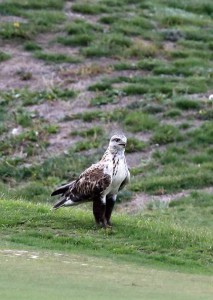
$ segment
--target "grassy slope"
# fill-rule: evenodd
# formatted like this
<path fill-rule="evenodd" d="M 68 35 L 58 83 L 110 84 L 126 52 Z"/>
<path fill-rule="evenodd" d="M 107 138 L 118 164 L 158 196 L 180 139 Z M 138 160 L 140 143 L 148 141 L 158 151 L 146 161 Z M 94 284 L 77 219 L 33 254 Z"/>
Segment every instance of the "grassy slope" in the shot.
<path fill-rule="evenodd" d="M 26 202 L 19 201 L 1 200 L 0 204 L 1 208 L 1 215 L 0 219 L 1 229 L 1 246 L 10 245 L 14 245 L 21 248 L 30 247 L 34 249 L 45 249 L 78 253 L 84 253 L 97 256 L 101 256 L 136 263 L 139 265 L 147 264 L 179 270 L 194 272 L 212 273 L 212 249 L 213 239 L 210 231 L 204 227 L 198 228 L 191 226 L 183 226 L 182 221 L 175 217 L 173 211 L 167 210 L 163 213 L 156 211 L 137 216 L 115 215 L 113 219 L 115 225 L 113 230 L 99 230 L 94 226 L 92 213 L 78 208 L 74 209 L 65 209 L 55 212 L 51 212 L 49 206 L 41 204 L 36 205 Z"/>
<path fill-rule="evenodd" d="M 45 1 L 28 0 L 23 4 L 21 0 L 7 0 L 0 4 L 0 15 L 1 19 L 0 42 L 4 48 L 0 53 L 0 62 L 5 68 L 17 54 L 22 59 L 30 59 L 48 64 L 48 69 L 64 84 L 46 86 L 41 84 L 40 90 L 33 89 L 33 82 L 39 79 L 33 69 L 21 68 L 14 73 L 8 82 L 16 82 L 21 88 L 2 88 L 0 93 L 0 193 L 6 194 L 0 202 L 0 248 L 41 249 L 78 253 L 134 263 L 140 266 L 146 265 L 188 272 L 212 274 L 212 197 L 204 193 L 195 193 L 168 208 L 160 203 L 150 203 L 149 210 L 136 216 L 116 215 L 112 217 L 115 225 L 113 231 L 97 230 L 90 211 L 81 209 L 64 210 L 52 213 L 46 203 L 51 190 L 61 182 L 74 177 L 83 169 L 100 158 L 100 149 L 106 146 L 106 130 L 111 122 L 126 132 L 130 138 L 127 153 L 140 152 L 141 164 L 132 169 L 132 183 L 120 199 L 130 199 L 135 192 L 143 192 L 160 195 L 190 189 L 206 188 L 213 185 L 212 144 L 212 102 L 207 99 L 212 90 L 212 18 L 213 10 L 212 1 L 174 0 L 141 1 L 117 0 L 93 0 L 80 3 L 76 0 L 70 8 L 64 8 L 71 1 L 51 0 Z M 82 100 L 82 92 L 89 96 L 83 112 L 65 116 L 62 120 L 50 121 L 39 115 L 40 105 L 71 103 L 76 98 L 76 108 Z M 68 140 L 76 136 L 82 138 L 64 155 L 47 157 L 46 149 L 50 138 L 63 132 L 66 120 L 70 129 L 66 136 Z M 80 82 L 79 86 L 90 81 L 83 91 L 75 89 L 75 83 Z M 12 128 L 21 128 L 21 133 L 16 136 L 11 135 Z M 81 14 L 84 20 L 73 20 L 74 13 Z M 38 112 L 30 110 L 33 104 L 38 105 Z M 156 142 L 160 149 L 151 151 Z M 73 13 L 71 21 L 65 11 Z M 16 23 L 11 16 L 21 17 Z M 86 150 L 92 150 L 93 156 L 87 155 Z M 28 201 L 12 201 L 20 197 Z M 74 81 L 74 85 L 68 81 L 69 77 Z M 10 47 L 18 52 L 9 51 Z M 58 54 L 57 47 L 63 52 Z M 108 66 L 102 65 L 105 60 Z"/>
<path fill-rule="evenodd" d="M 20 68 L 13 76 L 22 88 L 3 88 L 0 92 L 0 136 L 1 140 L 0 147 L 0 177 L 6 185 L 15 186 L 15 190 L 21 197 L 29 198 L 29 190 L 33 191 L 30 196 L 41 201 L 46 199 L 50 189 L 63 180 L 74 177 L 91 162 L 84 153 L 84 163 L 78 163 L 83 151 L 106 147 L 106 135 L 111 134 L 110 121 L 132 138 L 127 153 L 140 152 L 142 164 L 132 169 L 132 183 L 128 188 L 133 192 L 146 192 L 152 194 L 165 194 L 188 189 L 205 188 L 213 185 L 212 164 L 212 101 L 208 101 L 208 97 L 212 92 L 212 17 L 213 9 L 211 0 L 201 2 L 192 0 L 180 1 L 129 1 L 94 0 L 70 3 L 59 0 L 51 0 L 46 3 L 34 0 L 23 1 L 7 0 L 0 4 L 0 15 L 2 22 L 0 33 L 0 42 L 18 50 L 18 54 L 9 55 L 3 51 L 0 55 L 1 64 L 6 66 L 14 56 L 23 54 L 38 63 L 42 60 L 47 63 L 49 72 L 53 72 L 62 84 L 54 83 L 49 86 L 41 85 L 40 90 L 33 90 L 34 69 Z M 71 129 L 65 135 L 68 140 L 75 136 L 82 138 L 68 152 L 73 159 L 67 156 L 48 158 L 45 150 L 53 136 L 64 135 L 65 120 L 72 122 L 66 126 Z M 39 113 L 40 105 L 60 101 L 62 108 L 64 101 L 71 102 L 76 97 L 75 105 L 82 113 L 74 113 L 60 120 L 48 120 Z M 19 127 L 21 133 L 16 136 L 11 136 L 12 129 Z M 82 93 L 88 101 L 82 111 Z M 11 16 L 21 17 L 18 22 L 13 22 Z M 152 152 L 152 148 L 157 143 L 160 149 Z M 29 107 L 37 103 L 36 113 Z M 75 53 L 75 57 L 69 57 L 70 52 Z M 142 159 L 147 156 L 151 155 L 148 161 Z M 69 114 L 74 110 L 71 105 L 70 112 L 66 110 Z M 75 88 L 79 81 L 79 91 Z M 76 132 L 75 118 L 78 123 Z M 84 90 L 80 88 L 88 83 Z M 83 130 L 88 127 L 93 130 Z M 59 53 L 55 48 L 60 47 Z"/>

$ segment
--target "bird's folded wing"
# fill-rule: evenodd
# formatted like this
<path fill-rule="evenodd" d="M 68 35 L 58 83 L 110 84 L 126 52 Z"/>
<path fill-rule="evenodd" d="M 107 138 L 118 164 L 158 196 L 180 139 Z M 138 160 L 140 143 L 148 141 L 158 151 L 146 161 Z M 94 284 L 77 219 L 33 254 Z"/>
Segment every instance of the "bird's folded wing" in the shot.
<path fill-rule="evenodd" d="M 93 197 L 91 196 L 99 195 L 107 189 L 111 182 L 111 176 L 108 174 L 104 173 L 104 165 L 100 164 L 97 164 L 93 165 L 82 173 L 76 181 L 73 191 L 76 190 L 76 192 L 80 195 L 89 196 Z"/>

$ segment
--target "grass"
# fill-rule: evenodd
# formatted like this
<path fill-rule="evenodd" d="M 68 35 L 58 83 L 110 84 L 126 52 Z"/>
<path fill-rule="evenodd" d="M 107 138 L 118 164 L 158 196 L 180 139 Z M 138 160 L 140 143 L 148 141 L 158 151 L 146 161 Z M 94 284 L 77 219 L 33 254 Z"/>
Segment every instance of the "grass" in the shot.
<path fill-rule="evenodd" d="M 93 40 L 94 40 L 93 36 L 90 36 L 86 34 L 77 34 L 79 35 L 75 35 L 72 37 L 60 37 L 56 40 L 60 43 L 66 46 L 80 46 L 84 47 L 90 45 Z"/>
<path fill-rule="evenodd" d="M 57 99 L 68 100 L 74 98 L 77 94 L 75 90 L 64 88 L 66 89 L 62 89 L 56 86 L 55 87 L 44 90 L 36 91 L 32 91 L 27 88 L 19 89 L 9 90 L 6 92 L 0 92 L 0 96 L 5 105 L 14 105 L 14 103 L 20 103 L 24 106 L 32 105 L 41 103 L 45 101 L 53 101 Z"/>
<path fill-rule="evenodd" d="M 28 51 L 35 51 L 42 50 L 41 46 L 40 46 L 36 43 L 33 41 L 28 41 L 24 43 L 24 49 Z"/>
<path fill-rule="evenodd" d="M 167 125 L 162 125 L 160 126 L 156 129 L 154 134 L 152 138 L 152 142 L 160 145 L 169 143 L 180 140 L 181 138 L 181 136 L 178 129 L 172 125 L 166 124 Z"/>
<path fill-rule="evenodd" d="M 7 242 L 24 246 L 33 246 L 37 245 L 38 249 L 53 249 L 59 251 L 78 252 L 90 254 L 97 254 L 107 257 L 116 257 L 116 260 L 132 261 L 138 264 L 150 264 L 154 263 L 158 265 L 179 270 L 185 270 L 208 273 L 211 273 L 211 263 L 212 255 L 211 250 L 212 240 L 209 230 L 206 231 L 184 227 L 173 220 L 171 215 L 167 213 L 161 215 L 153 213 L 153 218 L 148 214 L 140 215 L 133 217 L 114 215 L 115 229 L 111 232 L 105 232 L 94 229 L 91 213 L 80 209 L 66 210 L 62 210 L 56 213 L 50 212 L 48 206 L 39 204 L 38 206 L 28 202 L 14 201 L 7 201 L 1 200 L 1 228 L 4 228 L 4 232 L 1 232 L 1 243 Z M 9 236 L 5 234 L 5 230 L 10 232 Z M 40 229 L 35 231 L 35 227 Z"/>
<path fill-rule="evenodd" d="M 130 131 L 134 132 L 138 132 L 148 130 L 152 130 L 156 127 L 158 123 L 156 119 L 153 117 L 147 114 L 143 113 L 139 111 L 133 111 L 128 114 L 124 120 L 124 123 Z"/>
<path fill-rule="evenodd" d="M 34 57 L 39 59 L 43 60 L 48 63 L 54 63 L 58 64 L 63 63 L 77 63 L 81 62 L 81 59 L 77 57 L 72 57 L 62 53 L 44 52 L 40 51 L 36 51 L 34 54 Z"/>
<path fill-rule="evenodd" d="M 11 57 L 11 55 L 6 53 L 2 51 L 0 51 L 0 63 L 4 61 L 9 60 Z"/>
<path fill-rule="evenodd" d="M 77 131 L 73 131 L 72 130 L 71 135 L 75 136 L 79 136 L 88 138 L 89 137 L 93 138 L 94 136 L 94 138 L 99 137 L 104 135 L 104 131 L 103 131 L 102 127 L 94 126 L 95 127 L 91 127 L 91 128 L 80 131 L 76 130 Z"/>
<path fill-rule="evenodd" d="M 126 152 L 129 153 L 131 153 L 141 151 L 145 149 L 146 148 L 146 144 L 145 143 L 141 141 L 136 138 L 132 137 L 133 138 L 128 138 L 128 143 L 126 148 Z"/>
<path fill-rule="evenodd" d="M 95 3 L 86 3 L 80 4 L 77 3 L 72 6 L 72 11 L 79 13 L 91 15 L 96 15 L 102 13 L 107 13 L 111 11 L 111 9 L 103 4 Z"/>
<path fill-rule="evenodd" d="M 76 300 L 81 298 L 106 300 L 109 296 L 112 299 L 128 299 L 133 296 L 136 299 L 145 299 L 150 300 L 155 298 L 168 300 L 175 293 L 174 299 L 192 299 L 197 300 L 201 298 L 205 290 L 205 300 L 211 299 L 211 278 L 204 275 L 197 276 L 192 274 L 177 273 L 168 271 L 162 271 L 145 268 L 141 268 L 113 261 L 114 260 L 90 257 L 83 255 L 59 253 L 54 253 L 50 251 L 44 251 L 34 252 L 30 250 L 23 251 L 10 249 L 10 251 L 2 251 L 0 258 L 3 271 L 1 272 L 0 279 L 2 286 L 2 294 L 5 300 L 11 299 L 17 297 L 36 299 L 43 299 L 45 293 L 45 300 L 54 300 L 62 297 L 66 300 L 74 296 Z M 152 286 L 153 282 L 157 283 L 154 292 Z M 103 284 L 108 292 L 103 294 Z M 122 274 L 122 281 L 115 280 Z M 7 278 L 13 277 L 13 281 L 9 283 Z M 17 273 L 17 269 L 23 271 Z M 199 279 L 199 284 L 196 283 Z M 83 283 L 82 276 L 84 277 Z"/>
<path fill-rule="evenodd" d="M 36 88 L 38 74 L 26 62 L 26 68 L 11 71 L 10 80 L 4 78 L 0 93 L 0 193 L 2 194 L 0 224 L 1 231 L 0 248 L 8 246 L 49 251 L 65 251 L 67 255 L 78 253 L 100 256 L 105 261 L 107 257 L 117 261 L 133 262 L 135 266 L 149 265 L 156 267 L 196 273 L 212 273 L 212 234 L 212 199 L 210 195 L 196 190 L 211 187 L 213 183 L 212 152 L 212 101 L 208 100 L 212 90 L 213 67 L 212 60 L 212 1 L 176 0 L 141 1 L 137 0 L 109 0 L 74 2 L 69 7 L 65 1 L 7 0 L 0 3 L 1 26 L 0 33 L 1 44 L 5 45 L 0 53 L 0 60 L 3 73 L 11 65 L 12 59 L 43 60 L 42 75 L 45 79 L 45 87 Z M 188 196 L 169 205 L 161 202 L 151 202 L 147 209 L 133 216 L 113 214 L 114 229 L 110 231 L 97 230 L 89 207 L 58 211 L 54 214 L 49 212 L 50 204 L 55 201 L 48 196 L 54 188 L 65 181 L 74 179 L 87 167 L 99 160 L 108 142 L 106 138 L 115 130 L 122 131 L 128 136 L 127 159 L 131 166 L 131 184 L 117 197 L 123 208 L 136 194 L 147 193 L 146 197 L 151 198 L 155 195 L 169 197 L 169 193 L 186 192 Z M 61 142 L 67 138 L 76 141 L 69 150 L 64 146 L 59 155 L 54 152 L 53 137 Z M 55 104 L 67 116 L 62 120 L 47 121 L 49 108 L 53 111 Z M 136 290 L 140 288 L 127 280 L 127 289 Z M 144 282 L 140 283 L 143 288 L 138 298 L 144 297 Z M 12 134 L 14 128 L 18 128 L 18 135 Z M 46 110 L 40 117 L 40 107 Z M 181 284 L 176 296 L 183 290 Z M 26 201 L 13 200 L 20 197 Z M 82 104 L 82 96 L 87 101 Z M 62 50 L 56 53 L 56 47 Z M 162 297 L 159 291 L 157 298 Z"/>
<path fill-rule="evenodd" d="M 212 177 L 212 168 L 204 165 L 200 168 L 199 166 L 195 167 L 191 167 L 190 169 L 184 170 L 184 167 L 182 166 L 181 170 L 186 172 L 184 174 L 180 174 L 180 169 L 174 166 L 172 171 L 170 167 L 164 168 L 164 172 L 161 172 L 157 175 L 150 178 L 136 178 L 134 182 L 131 185 L 131 190 L 137 192 L 142 191 L 153 194 L 159 195 L 168 193 L 172 193 L 180 191 L 184 189 L 197 189 L 205 187 L 209 187 L 213 184 Z"/>

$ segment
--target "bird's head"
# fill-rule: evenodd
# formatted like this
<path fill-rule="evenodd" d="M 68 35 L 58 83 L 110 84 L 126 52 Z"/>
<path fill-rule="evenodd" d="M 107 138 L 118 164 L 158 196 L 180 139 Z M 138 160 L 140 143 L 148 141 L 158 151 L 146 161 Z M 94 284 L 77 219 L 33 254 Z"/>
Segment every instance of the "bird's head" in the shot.
<path fill-rule="evenodd" d="M 110 140 L 109 145 L 110 150 L 118 152 L 117 151 L 121 152 L 119 151 L 122 151 L 122 153 L 125 149 L 127 141 L 127 138 L 123 135 L 113 135 Z"/>

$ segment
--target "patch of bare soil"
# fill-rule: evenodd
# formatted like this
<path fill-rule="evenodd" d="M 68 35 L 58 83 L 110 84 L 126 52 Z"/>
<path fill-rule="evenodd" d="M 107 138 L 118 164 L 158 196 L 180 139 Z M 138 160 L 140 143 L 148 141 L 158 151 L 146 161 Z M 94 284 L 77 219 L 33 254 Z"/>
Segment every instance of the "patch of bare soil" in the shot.
<path fill-rule="evenodd" d="M 2 51 L 11 55 L 13 57 L 7 61 L 1 63 L 0 76 L 0 90 L 6 90 L 28 88 L 32 90 L 39 90 L 46 89 L 52 86 L 57 85 L 58 81 L 55 68 L 52 66 L 48 65 L 43 62 L 33 58 L 31 53 L 23 51 L 23 49 L 17 45 L 5 44 L 1 48 Z M 22 80 L 19 75 L 22 72 L 29 73 L 32 75 L 30 80 Z"/>

